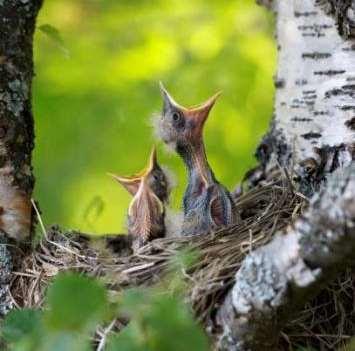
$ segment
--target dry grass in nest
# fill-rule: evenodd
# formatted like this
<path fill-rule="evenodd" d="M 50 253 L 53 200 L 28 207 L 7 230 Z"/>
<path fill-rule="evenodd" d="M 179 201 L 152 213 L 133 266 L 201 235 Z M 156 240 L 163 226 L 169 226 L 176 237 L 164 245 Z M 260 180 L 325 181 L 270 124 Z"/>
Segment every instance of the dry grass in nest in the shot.
<path fill-rule="evenodd" d="M 19 268 L 14 272 L 11 289 L 14 304 L 19 307 L 41 307 L 46 288 L 53 277 L 60 271 L 73 270 L 104 279 L 109 290 L 114 294 L 129 286 L 146 286 L 159 282 L 171 266 L 172 259 L 185 248 L 198 253 L 198 258 L 192 266 L 181 272 L 187 287 L 187 299 L 191 304 L 198 319 L 207 326 L 231 285 L 245 255 L 270 241 L 275 233 L 283 229 L 301 214 L 307 202 L 302 195 L 295 193 L 289 183 L 285 181 L 266 185 L 254 189 L 239 197 L 237 207 L 243 218 L 237 225 L 211 234 L 189 237 L 168 238 L 158 239 L 141 248 L 136 254 L 120 257 L 106 251 L 95 249 L 88 239 L 79 233 L 63 233 L 57 228 L 52 228 L 41 241 L 36 250 L 22 259 Z M 354 287 L 352 276 L 348 274 L 325 290 L 311 303 L 288 325 L 283 334 L 282 345 L 291 350 L 296 345 L 310 345 L 319 349 L 332 350 L 347 339 L 354 330 L 353 323 L 348 320 L 349 316 L 353 317 Z"/>

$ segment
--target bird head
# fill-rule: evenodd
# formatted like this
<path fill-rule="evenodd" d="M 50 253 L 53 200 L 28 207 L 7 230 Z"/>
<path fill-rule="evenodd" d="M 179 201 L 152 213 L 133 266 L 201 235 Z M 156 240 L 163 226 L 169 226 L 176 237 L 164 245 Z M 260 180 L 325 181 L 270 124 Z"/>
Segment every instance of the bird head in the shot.
<path fill-rule="evenodd" d="M 154 146 L 150 154 L 148 163 L 146 167 L 140 172 L 132 176 L 123 177 L 114 174 L 110 174 L 113 178 L 117 180 L 131 195 L 136 196 L 139 190 L 144 191 L 148 190 L 154 194 L 160 201 L 164 202 L 168 200 L 170 189 L 169 183 L 165 173 L 160 166 L 157 160 L 157 154 Z"/>
<path fill-rule="evenodd" d="M 160 87 L 163 99 L 163 109 L 159 125 L 159 129 L 162 140 L 167 144 L 172 146 L 176 149 L 180 146 L 185 146 L 197 144 L 202 142 L 203 128 L 211 109 L 215 103 L 220 93 L 216 94 L 203 103 L 195 107 L 187 108 L 180 105 L 174 100 L 161 83 L 160 82 Z"/>

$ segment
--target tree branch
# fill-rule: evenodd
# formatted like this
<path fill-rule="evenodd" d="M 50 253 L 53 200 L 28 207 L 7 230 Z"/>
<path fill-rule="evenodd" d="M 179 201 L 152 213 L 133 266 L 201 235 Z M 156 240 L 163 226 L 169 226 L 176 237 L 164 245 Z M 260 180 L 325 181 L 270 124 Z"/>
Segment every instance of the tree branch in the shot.
<path fill-rule="evenodd" d="M 31 162 L 32 151 L 34 144 L 34 128 L 31 107 L 31 89 L 33 73 L 33 36 L 37 14 L 42 4 L 42 0 L 0 0 L 0 150 L 0 315 L 5 314 L 12 305 L 8 290 L 8 286 L 12 269 L 12 262 L 11 255 L 8 249 L 8 238 L 22 240 L 29 237 L 32 225 L 31 204 L 31 197 L 34 184 Z"/>
<path fill-rule="evenodd" d="M 306 214 L 284 235 L 280 234 L 275 237 L 272 242 L 247 256 L 236 276 L 236 282 L 219 311 L 218 318 L 218 324 L 222 327 L 223 331 L 219 341 L 219 349 L 224 350 L 271 350 L 276 349 L 280 330 L 299 308 L 312 297 L 328 282 L 354 259 L 355 241 L 355 163 L 343 170 L 339 170 L 330 176 L 326 186 L 319 194 L 315 195 Z"/>
<path fill-rule="evenodd" d="M 0 123 L 0 228 L 7 236 L 17 239 L 23 239 L 29 236 L 31 227 L 31 198 L 34 182 L 31 163 L 31 155 L 34 144 L 34 130 L 31 106 L 31 88 L 33 73 L 33 47 L 32 47 L 36 16 L 43 0 L 7 0 L 0 2 Z"/>

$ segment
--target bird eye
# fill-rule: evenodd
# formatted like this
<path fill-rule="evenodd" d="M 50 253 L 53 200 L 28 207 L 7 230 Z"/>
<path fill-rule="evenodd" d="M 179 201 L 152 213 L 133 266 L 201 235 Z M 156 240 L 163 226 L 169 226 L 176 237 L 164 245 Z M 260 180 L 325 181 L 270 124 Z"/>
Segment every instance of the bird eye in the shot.
<path fill-rule="evenodd" d="M 179 111 L 174 111 L 172 114 L 172 121 L 174 126 L 178 128 L 183 128 L 185 124 L 185 121 L 182 115 Z"/>
<path fill-rule="evenodd" d="M 176 122 L 177 120 L 178 122 L 181 117 L 179 113 L 178 112 L 174 112 L 172 116 L 172 119 Z"/>

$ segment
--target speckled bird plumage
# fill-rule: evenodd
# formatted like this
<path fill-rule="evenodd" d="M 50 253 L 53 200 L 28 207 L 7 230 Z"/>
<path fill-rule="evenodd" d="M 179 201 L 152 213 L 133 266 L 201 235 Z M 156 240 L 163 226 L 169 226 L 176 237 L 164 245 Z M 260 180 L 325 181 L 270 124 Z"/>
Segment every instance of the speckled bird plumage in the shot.
<path fill-rule="evenodd" d="M 134 251 L 153 239 L 165 236 L 165 226 L 164 222 L 165 216 L 165 203 L 167 202 L 169 194 L 169 184 L 166 174 L 157 162 L 155 147 L 150 156 L 149 163 L 145 170 L 133 176 L 127 177 L 112 175 L 115 179 L 127 189 L 133 196 L 128 209 L 128 219 L 127 223 L 128 229 L 128 233 L 132 238 L 132 244 Z"/>
<path fill-rule="evenodd" d="M 186 108 L 176 103 L 163 86 L 161 84 L 161 89 L 164 102 L 162 114 L 159 124 L 159 132 L 162 139 L 165 143 L 173 147 L 183 160 L 187 168 L 188 174 L 188 185 L 183 198 L 184 219 L 182 231 L 184 235 L 193 235 L 208 232 L 233 223 L 236 217 L 233 201 L 229 192 L 226 188 L 217 181 L 211 168 L 208 163 L 203 142 L 203 127 L 208 115 L 216 100 L 219 94 L 216 94 L 204 103 L 197 107 L 191 108 Z"/>

